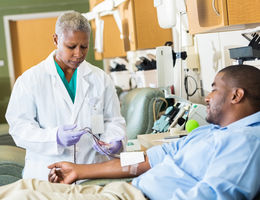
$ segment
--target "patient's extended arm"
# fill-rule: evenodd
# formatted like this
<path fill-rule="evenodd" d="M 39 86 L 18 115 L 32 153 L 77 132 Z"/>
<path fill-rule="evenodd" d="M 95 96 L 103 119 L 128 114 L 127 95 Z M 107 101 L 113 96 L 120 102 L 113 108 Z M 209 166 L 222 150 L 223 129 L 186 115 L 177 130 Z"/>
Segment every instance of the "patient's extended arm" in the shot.
<path fill-rule="evenodd" d="M 138 164 L 137 169 L 135 174 L 131 173 L 131 167 L 126 167 L 122 168 L 120 164 L 120 159 L 116 159 L 108 161 L 102 163 L 90 164 L 76 164 L 69 162 L 59 162 L 52 164 L 47 168 L 51 169 L 48 178 L 50 182 L 57 183 L 63 183 L 70 184 L 78 180 L 86 179 L 103 178 L 117 178 L 134 177 L 139 175 L 145 172 L 150 169 L 150 165 L 147 156 L 145 156 L 145 161 Z"/>

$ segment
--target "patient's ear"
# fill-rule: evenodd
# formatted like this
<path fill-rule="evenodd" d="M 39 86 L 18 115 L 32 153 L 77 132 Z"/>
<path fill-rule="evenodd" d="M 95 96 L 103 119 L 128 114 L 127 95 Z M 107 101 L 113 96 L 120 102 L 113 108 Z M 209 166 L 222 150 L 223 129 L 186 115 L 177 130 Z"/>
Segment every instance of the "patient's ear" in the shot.
<path fill-rule="evenodd" d="M 241 102 L 242 98 L 243 99 L 245 91 L 243 90 L 245 89 L 239 88 L 234 88 L 232 92 L 232 101 L 230 101 L 234 104 L 238 104 L 237 103 Z"/>

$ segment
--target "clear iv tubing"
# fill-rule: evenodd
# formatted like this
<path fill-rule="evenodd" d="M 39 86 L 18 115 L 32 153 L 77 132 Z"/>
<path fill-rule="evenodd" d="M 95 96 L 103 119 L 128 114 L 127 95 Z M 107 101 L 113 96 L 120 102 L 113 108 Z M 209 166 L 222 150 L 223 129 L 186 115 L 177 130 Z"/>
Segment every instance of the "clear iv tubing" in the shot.
<path fill-rule="evenodd" d="M 91 129 L 92 128 L 86 127 L 82 129 L 79 131 L 83 131 L 83 130 L 90 134 L 91 136 L 92 134 L 93 139 L 96 144 L 104 154 L 110 157 L 119 159 L 120 157 L 120 155 L 118 154 L 113 154 L 108 152 L 104 150 L 102 146 L 100 145 L 99 141 L 100 141 L 98 137 L 94 134 L 93 133 Z M 75 148 L 76 150 L 76 145 L 74 145 L 74 163 L 76 163 L 76 153 Z"/>
<path fill-rule="evenodd" d="M 76 144 L 74 144 L 74 164 L 76 164 Z"/>

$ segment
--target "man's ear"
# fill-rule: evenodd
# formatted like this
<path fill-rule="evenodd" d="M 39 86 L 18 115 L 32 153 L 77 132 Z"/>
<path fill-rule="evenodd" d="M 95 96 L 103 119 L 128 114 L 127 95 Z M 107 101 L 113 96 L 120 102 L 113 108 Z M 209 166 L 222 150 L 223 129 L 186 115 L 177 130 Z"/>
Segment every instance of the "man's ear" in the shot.
<path fill-rule="evenodd" d="M 232 92 L 232 101 L 230 101 L 234 104 L 238 104 L 237 103 L 241 102 L 242 98 L 243 99 L 245 91 L 243 90 L 245 89 L 239 88 L 234 88 Z"/>
<path fill-rule="evenodd" d="M 57 47 L 58 43 L 58 35 L 57 34 L 53 34 L 53 39 L 55 47 Z"/>

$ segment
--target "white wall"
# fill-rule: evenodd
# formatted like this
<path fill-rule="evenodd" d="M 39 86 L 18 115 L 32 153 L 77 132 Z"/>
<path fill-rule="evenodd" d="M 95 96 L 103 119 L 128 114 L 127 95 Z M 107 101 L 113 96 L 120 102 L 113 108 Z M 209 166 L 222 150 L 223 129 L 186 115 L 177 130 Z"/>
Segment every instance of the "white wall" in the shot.
<path fill-rule="evenodd" d="M 240 31 L 223 32 L 217 33 L 201 34 L 195 35 L 195 39 L 197 42 L 200 61 L 200 71 L 201 69 L 200 77 L 203 82 L 204 89 L 207 94 L 211 90 L 211 84 L 217 72 L 224 67 L 229 65 L 236 64 L 236 61 L 230 58 L 228 49 L 237 47 L 248 46 L 249 42 L 240 34 L 248 30 L 242 30 Z M 259 61 L 252 61 L 248 62 L 244 62 L 244 64 L 248 64 L 253 65 L 259 67 L 260 63 Z"/>

